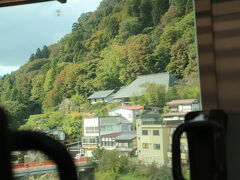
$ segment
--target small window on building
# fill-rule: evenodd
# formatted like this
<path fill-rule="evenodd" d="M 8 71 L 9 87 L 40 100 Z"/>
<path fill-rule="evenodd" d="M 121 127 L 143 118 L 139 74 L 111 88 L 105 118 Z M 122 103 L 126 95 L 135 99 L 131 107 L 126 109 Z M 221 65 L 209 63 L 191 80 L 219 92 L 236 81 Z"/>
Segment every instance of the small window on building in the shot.
<path fill-rule="evenodd" d="M 142 135 L 148 135 L 148 130 L 142 130 Z"/>
<path fill-rule="evenodd" d="M 149 149 L 149 143 L 142 143 L 142 148 L 145 149 Z"/>
<path fill-rule="evenodd" d="M 160 150 L 160 144 L 153 144 L 153 149 L 156 150 Z"/>
<path fill-rule="evenodd" d="M 140 140 L 140 136 L 138 139 Z"/>
<path fill-rule="evenodd" d="M 153 136 L 159 136 L 159 130 L 153 130 Z"/>

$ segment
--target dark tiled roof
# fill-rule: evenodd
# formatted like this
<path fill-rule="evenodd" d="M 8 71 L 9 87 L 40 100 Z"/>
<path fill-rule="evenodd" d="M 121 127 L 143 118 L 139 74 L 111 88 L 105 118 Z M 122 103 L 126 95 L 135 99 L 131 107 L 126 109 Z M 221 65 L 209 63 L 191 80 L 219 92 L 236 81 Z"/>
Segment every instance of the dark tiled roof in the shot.
<path fill-rule="evenodd" d="M 168 113 L 162 114 L 163 117 L 167 117 L 176 116 L 184 116 L 189 112 L 170 112 Z"/>
<path fill-rule="evenodd" d="M 187 104 L 191 104 L 195 102 L 197 102 L 197 100 L 195 99 L 181 99 L 179 100 L 173 100 L 167 103 L 167 105 L 178 105 Z"/>
<path fill-rule="evenodd" d="M 124 131 L 120 132 L 114 133 L 102 135 L 101 138 L 115 138 L 121 135 L 126 134 L 136 134 L 136 132 L 134 131 Z"/>
<path fill-rule="evenodd" d="M 144 119 L 153 118 L 157 119 L 160 118 L 160 114 L 158 113 L 154 113 L 156 114 L 143 114 L 139 115 L 139 117 L 137 118 Z"/>
<path fill-rule="evenodd" d="M 142 75 L 137 77 L 137 79 L 127 86 L 120 89 L 114 96 L 115 99 L 123 98 L 127 98 L 133 96 L 133 95 L 137 96 L 141 96 L 145 90 L 144 84 L 150 83 L 154 84 L 163 85 L 167 88 L 170 86 L 174 85 L 174 81 L 176 81 L 175 79 L 171 77 L 169 73 L 158 73 L 156 74 Z"/>
<path fill-rule="evenodd" d="M 117 136 L 115 140 L 117 141 L 126 140 L 131 140 L 135 138 L 136 138 L 136 134 L 123 134 L 118 136 Z"/>
<path fill-rule="evenodd" d="M 90 96 L 87 98 L 89 99 L 104 98 L 105 98 L 111 95 L 114 91 L 115 90 L 108 90 L 106 91 L 101 91 L 95 92 Z"/>

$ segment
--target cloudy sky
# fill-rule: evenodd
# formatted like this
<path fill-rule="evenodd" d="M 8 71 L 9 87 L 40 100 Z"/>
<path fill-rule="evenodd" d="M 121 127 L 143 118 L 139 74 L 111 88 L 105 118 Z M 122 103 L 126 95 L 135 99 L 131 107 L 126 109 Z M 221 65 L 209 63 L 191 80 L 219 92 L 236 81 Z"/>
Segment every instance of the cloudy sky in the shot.
<path fill-rule="evenodd" d="M 57 42 L 62 37 L 66 34 L 71 32 L 72 23 L 76 22 L 81 13 L 85 12 L 94 11 L 100 4 L 101 0 L 68 0 L 67 4 L 61 4 L 56 1 L 34 4 L 21 6 L 17 6 L 4 8 L 0 8 L 0 76 L 15 70 L 27 62 L 31 54 L 31 53 L 35 52 L 37 48 L 41 48 L 45 45 L 49 45 Z"/>

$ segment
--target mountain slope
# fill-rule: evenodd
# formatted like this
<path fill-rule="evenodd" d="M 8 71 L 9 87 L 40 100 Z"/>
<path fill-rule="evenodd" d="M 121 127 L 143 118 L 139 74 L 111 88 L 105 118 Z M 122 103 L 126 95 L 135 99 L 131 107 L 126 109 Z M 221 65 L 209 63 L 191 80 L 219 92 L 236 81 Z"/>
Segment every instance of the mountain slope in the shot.
<path fill-rule="evenodd" d="M 185 78 L 197 71 L 197 63 L 195 43 L 194 18 L 192 10 L 192 5 L 187 3 L 180 3 L 184 0 L 173 0 L 171 7 L 168 0 L 103 0 L 97 11 L 82 14 L 79 18 L 77 22 L 73 24 L 71 33 L 65 36 L 57 43 L 50 46 L 37 49 L 36 53 L 32 54 L 28 62 L 17 71 L 5 76 L 0 79 L 0 101 L 8 108 L 12 121 L 11 127 L 17 127 L 23 123 L 31 114 L 38 114 L 44 112 L 57 110 L 59 105 L 64 99 L 76 97 L 82 101 L 93 92 L 99 90 L 117 89 L 130 83 L 139 75 L 155 73 L 168 71 L 180 79 Z"/>

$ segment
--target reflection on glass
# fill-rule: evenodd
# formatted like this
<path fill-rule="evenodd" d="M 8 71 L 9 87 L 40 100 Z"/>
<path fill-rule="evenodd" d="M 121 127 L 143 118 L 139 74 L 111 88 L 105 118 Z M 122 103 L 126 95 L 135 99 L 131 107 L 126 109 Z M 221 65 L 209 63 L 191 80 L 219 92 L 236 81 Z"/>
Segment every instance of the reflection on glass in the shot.
<path fill-rule="evenodd" d="M 11 128 L 33 130 L 43 132 L 65 144 L 74 159 L 79 163 L 86 166 L 92 162 L 97 163 L 96 174 L 96 179 L 155 179 L 159 177 L 171 180 L 171 170 L 172 156 L 171 152 L 172 134 L 175 128 L 182 123 L 186 114 L 200 109 L 200 100 L 195 35 L 195 21 L 192 3 L 182 3 L 184 0 L 117 0 L 95 0 L 83 1 L 73 0 L 64 5 L 54 2 L 4 8 L 0 9 L 1 18 L 9 16 L 9 21 L 0 21 L 1 27 L 0 64 L 0 104 L 6 108 L 9 115 Z M 188 152 L 186 136 L 181 138 L 181 154 L 184 174 L 188 175 Z M 13 161 L 16 166 L 20 163 L 28 163 L 23 152 L 17 152 L 14 156 Z M 43 161 L 34 159 L 29 161 L 36 162 Z M 81 171 L 82 165 L 77 167 Z"/>

